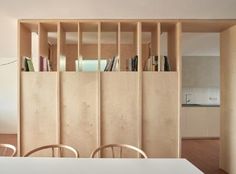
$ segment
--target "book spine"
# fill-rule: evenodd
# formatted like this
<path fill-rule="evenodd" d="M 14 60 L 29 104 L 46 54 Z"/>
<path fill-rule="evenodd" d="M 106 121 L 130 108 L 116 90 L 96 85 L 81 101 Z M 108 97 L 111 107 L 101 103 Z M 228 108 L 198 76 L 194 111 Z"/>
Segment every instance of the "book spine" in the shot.
<path fill-rule="evenodd" d="M 27 63 L 27 58 L 24 58 L 24 63 L 25 71 L 29 71 L 28 62 Z"/>
<path fill-rule="evenodd" d="M 43 71 L 43 58 L 44 57 L 40 56 L 40 65 L 39 69 L 40 67 L 40 71 Z"/>
<path fill-rule="evenodd" d="M 43 71 L 48 71 L 47 62 L 47 58 L 43 58 Z"/>

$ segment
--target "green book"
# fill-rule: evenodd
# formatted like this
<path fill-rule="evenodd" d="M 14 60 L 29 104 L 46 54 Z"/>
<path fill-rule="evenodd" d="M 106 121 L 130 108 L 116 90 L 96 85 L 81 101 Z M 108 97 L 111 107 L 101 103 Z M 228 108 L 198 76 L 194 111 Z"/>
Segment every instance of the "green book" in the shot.
<path fill-rule="evenodd" d="M 28 69 L 28 71 L 34 71 L 34 67 L 31 59 L 30 58 L 26 58 Z"/>

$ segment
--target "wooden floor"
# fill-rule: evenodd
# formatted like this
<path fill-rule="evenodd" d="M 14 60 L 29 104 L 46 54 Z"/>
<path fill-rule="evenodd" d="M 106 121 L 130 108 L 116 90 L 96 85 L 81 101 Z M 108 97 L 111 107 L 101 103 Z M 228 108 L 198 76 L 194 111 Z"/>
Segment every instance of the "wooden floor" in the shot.
<path fill-rule="evenodd" d="M 219 140 L 215 139 L 216 140 L 183 140 L 182 143 L 182 158 L 185 158 L 191 162 L 206 174 L 227 174 L 221 170 L 219 170 Z M 7 143 L 12 144 L 16 146 L 17 142 L 17 136 L 14 134 L 7 134 L 9 135 L 4 134 L 0 134 L 0 143 Z"/>
<path fill-rule="evenodd" d="M 183 140 L 182 143 L 182 158 L 185 158 L 191 162 L 205 173 L 208 174 L 226 174 L 225 172 L 219 169 L 219 141 L 218 139 L 214 139 L 212 140 Z"/>
<path fill-rule="evenodd" d="M 17 144 L 17 138 L 16 134 L 0 134 L 0 143 L 12 144 L 13 145 L 16 147 L 18 146 L 16 146 Z"/>

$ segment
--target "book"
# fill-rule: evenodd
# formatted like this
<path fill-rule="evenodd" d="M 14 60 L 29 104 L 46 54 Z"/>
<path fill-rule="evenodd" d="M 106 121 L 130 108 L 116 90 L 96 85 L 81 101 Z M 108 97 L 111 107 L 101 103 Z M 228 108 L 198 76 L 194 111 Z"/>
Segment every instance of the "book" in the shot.
<path fill-rule="evenodd" d="M 107 60 L 107 61 L 104 71 L 117 71 L 119 66 L 119 57 L 118 56 L 114 56 L 113 58 Z"/>
<path fill-rule="evenodd" d="M 152 56 L 148 58 L 145 63 L 144 70 L 147 71 L 158 71 L 158 56 Z M 161 64 L 160 68 L 162 68 L 159 70 L 164 71 L 171 71 L 171 69 L 168 57 L 166 56 L 161 56 L 160 59 L 161 57 L 160 61 L 161 59 L 160 64 Z"/>
<path fill-rule="evenodd" d="M 31 58 L 27 57 L 23 57 L 22 66 L 22 70 L 25 71 L 34 71 L 34 68 L 33 63 Z"/>
<path fill-rule="evenodd" d="M 110 59 L 108 59 L 105 67 L 104 71 L 108 71 L 108 67 L 110 63 Z"/>
<path fill-rule="evenodd" d="M 117 55 L 114 60 L 113 67 L 112 66 L 112 71 L 117 71 L 119 68 L 119 57 Z"/>
<path fill-rule="evenodd" d="M 47 59 L 47 71 L 51 71 L 50 61 Z"/>
<path fill-rule="evenodd" d="M 127 64 L 128 64 L 127 69 L 130 71 L 137 71 L 138 69 L 138 56 L 136 55 L 133 57 L 128 59 Z"/>
<path fill-rule="evenodd" d="M 75 64 L 76 72 L 80 72 L 83 71 L 83 58 L 84 57 L 80 56 L 76 59 L 78 60 L 75 60 Z"/>
<path fill-rule="evenodd" d="M 151 56 L 146 60 L 144 70 L 147 71 L 157 71 L 158 69 L 158 56 Z"/>
<path fill-rule="evenodd" d="M 30 71 L 34 71 L 34 67 L 32 61 L 32 59 L 28 59 L 27 57 L 26 62 L 27 60 L 28 70 Z"/>
<path fill-rule="evenodd" d="M 51 71 L 51 67 L 49 59 L 45 57 L 41 56 L 40 57 L 40 68 L 39 66 L 41 72 L 42 71 Z"/>
<path fill-rule="evenodd" d="M 164 66 L 164 70 L 167 71 L 171 71 L 171 68 L 169 60 L 167 56 L 164 56 L 164 64 L 165 62 Z"/>

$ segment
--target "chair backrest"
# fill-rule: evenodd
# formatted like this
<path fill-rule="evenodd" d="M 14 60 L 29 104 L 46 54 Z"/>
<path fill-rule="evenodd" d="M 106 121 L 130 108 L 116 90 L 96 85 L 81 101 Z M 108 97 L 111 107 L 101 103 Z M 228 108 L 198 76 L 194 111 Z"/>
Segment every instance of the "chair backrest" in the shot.
<path fill-rule="evenodd" d="M 8 156 L 12 157 L 16 155 L 16 147 L 10 144 L 0 144 L 0 156 Z"/>
<path fill-rule="evenodd" d="M 131 145 L 123 144 L 107 144 L 109 145 L 105 145 L 98 147 L 100 148 L 95 149 L 90 156 L 92 158 L 96 158 L 94 157 L 98 154 L 97 153 L 105 149 L 109 148 L 111 149 L 112 157 L 113 158 L 117 157 L 115 155 L 115 148 L 118 148 L 119 152 L 119 154 L 118 158 L 122 158 L 123 147 L 124 148 L 125 148 L 138 152 L 141 156 L 143 158 L 148 158 L 144 151 L 143 151 L 140 149 Z"/>
<path fill-rule="evenodd" d="M 61 153 L 63 149 L 66 150 L 67 150 L 71 151 L 74 155 L 75 158 L 78 158 L 79 156 L 79 152 L 77 150 L 70 146 L 59 144 L 54 144 L 50 145 L 42 146 L 32 150 L 24 155 L 24 157 L 27 157 L 36 152 L 46 149 L 51 149 L 52 151 L 52 157 L 56 157 L 55 153 L 55 149 L 58 149 L 59 150 L 58 155 L 60 157 L 61 157 Z"/>

